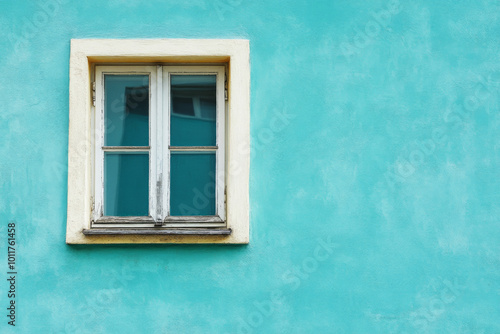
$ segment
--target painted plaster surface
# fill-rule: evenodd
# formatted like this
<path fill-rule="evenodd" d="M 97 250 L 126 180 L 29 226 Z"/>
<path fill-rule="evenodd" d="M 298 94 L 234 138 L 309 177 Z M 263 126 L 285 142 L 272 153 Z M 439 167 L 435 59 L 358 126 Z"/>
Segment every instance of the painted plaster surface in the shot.
<path fill-rule="evenodd" d="M 0 320 L 0 333 L 500 333 L 500 302 L 500 155 L 500 3 L 496 1 L 249 1 L 239 0 L 139 1 L 133 0 L 89 1 L 0 1 L 0 200 Z M 246 246 L 158 245 L 69 246 L 65 244 L 67 173 L 69 57 L 70 38 L 249 38 L 251 50 L 251 119 L 252 151 L 250 181 L 250 244 Z M 7 223 L 11 220 L 17 224 L 17 262 L 16 327 L 7 325 Z"/>

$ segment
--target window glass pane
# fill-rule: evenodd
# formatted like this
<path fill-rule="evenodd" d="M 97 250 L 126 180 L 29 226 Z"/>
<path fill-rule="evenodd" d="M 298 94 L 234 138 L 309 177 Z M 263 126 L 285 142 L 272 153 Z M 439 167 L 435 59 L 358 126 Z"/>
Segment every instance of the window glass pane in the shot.
<path fill-rule="evenodd" d="M 125 153 L 105 152 L 104 175 L 104 216 L 148 216 L 149 206 L 149 153 Z"/>
<path fill-rule="evenodd" d="M 175 146 L 216 146 L 216 75 L 171 75 L 171 130 L 170 145 Z"/>
<path fill-rule="evenodd" d="M 104 97 L 105 101 L 105 146 L 149 146 L 149 75 L 105 75 L 105 81 L 104 85 L 105 89 Z"/>
<path fill-rule="evenodd" d="M 174 216 L 207 215 L 215 215 L 216 211 L 215 200 L 215 169 L 216 165 L 215 152 L 186 153 L 176 152 L 171 153 L 171 168 L 170 175 L 171 179 L 170 210 L 170 215 Z"/>

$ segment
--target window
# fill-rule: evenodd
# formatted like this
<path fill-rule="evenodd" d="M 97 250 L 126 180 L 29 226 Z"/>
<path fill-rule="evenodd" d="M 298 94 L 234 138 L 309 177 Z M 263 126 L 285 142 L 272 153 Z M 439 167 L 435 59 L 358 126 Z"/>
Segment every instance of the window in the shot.
<path fill-rule="evenodd" d="M 69 134 L 67 243 L 247 243 L 249 238 L 248 185 L 249 141 L 249 82 L 248 41 L 236 40 L 72 40 L 70 68 L 70 129 Z"/>
<path fill-rule="evenodd" d="M 159 66 L 95 66 L 96 95 L 95 130 L 94 199 L 92 228 L 114 227 L 225 227 L 225 108 L 224 90 L 225 66 Z M 84 230 L 84 233 L 109 233 L 114 231 L 96 230 Z M 211 230 L 211 233 L 230 233 L 227 229 Z"/>

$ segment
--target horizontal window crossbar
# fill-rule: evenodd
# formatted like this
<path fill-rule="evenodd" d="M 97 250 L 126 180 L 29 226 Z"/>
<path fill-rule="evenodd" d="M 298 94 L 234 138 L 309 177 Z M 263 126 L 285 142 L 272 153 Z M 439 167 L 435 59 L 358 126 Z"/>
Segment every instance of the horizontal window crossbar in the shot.
<path fill-rule="evenodd" d="M 169 149 L 172 151 L 214 151 L 218 149 L 218 146 L 169 146 Z"/>
<path fill-rule="evenodd" d="M 84 229 L 82 234 L 89 235 L 230 235 L 232 231 L 229 229 L 210 229 L 188 228 L 169 229 L 153 228 L 139 228 L 135 229 L 125 228 L 96 228 L 92 229 Z"/>
<path fill-rule="evenodd" d="M 105 151 L 140 151 L 140 152 L 144 151 L 148 151 L 150 150 L 150 146 L 104 146 L 101 148 Z"/>

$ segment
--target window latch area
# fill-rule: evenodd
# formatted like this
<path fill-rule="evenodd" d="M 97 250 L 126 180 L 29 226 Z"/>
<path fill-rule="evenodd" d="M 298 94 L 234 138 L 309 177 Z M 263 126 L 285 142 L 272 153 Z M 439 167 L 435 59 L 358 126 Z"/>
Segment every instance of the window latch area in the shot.
<path fill-rule="evenodd" d="M 94 108 L 96 105 L 96 82 L 92 82 L 92 101 Z"/>

